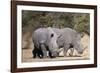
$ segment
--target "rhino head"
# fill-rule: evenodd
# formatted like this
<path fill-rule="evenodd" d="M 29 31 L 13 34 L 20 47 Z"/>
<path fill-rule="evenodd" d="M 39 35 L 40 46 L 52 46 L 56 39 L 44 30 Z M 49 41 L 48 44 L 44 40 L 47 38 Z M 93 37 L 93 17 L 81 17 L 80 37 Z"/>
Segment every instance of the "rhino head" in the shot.
<path fill-rule="evenodd" d="M 82 55 L 84 48 L 83 50 L 83 46 L 81 42 L 81 34 L 78 33 L 75 38 L 74 43 L 74 47 L 80 55 L 81 53 Z"/>

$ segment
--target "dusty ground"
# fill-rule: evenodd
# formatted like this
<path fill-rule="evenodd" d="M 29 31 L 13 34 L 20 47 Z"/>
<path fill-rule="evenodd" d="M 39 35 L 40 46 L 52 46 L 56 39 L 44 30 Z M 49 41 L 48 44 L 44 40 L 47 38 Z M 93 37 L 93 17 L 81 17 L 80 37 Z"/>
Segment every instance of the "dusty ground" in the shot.
<path fill-rule="evenodd" d="M 84 60 L 89 59 L 89 36 L 85 34 L 85 35 L 82 39 L 82 41 L 81 39 L 84 49 L 85 47 L 83 54 L 81 55 L 78 54 L 76 50 L 74 51 L 73 56 L 69 56 L 69 54 L 68 53 L 70 53 L 70 51 L 67 53 L 67 56 L 68 57 L 63 57 L 63 53 L 61 52 L 59 57 L 53 58 L 54 59 L 48 58 L 44 59 L 34 58 L 36 59 L 32 58 L 32 49 L 22 49 L 22 62 L 31 62 L 44 61 L 50 61 L 63 60 Z"/>

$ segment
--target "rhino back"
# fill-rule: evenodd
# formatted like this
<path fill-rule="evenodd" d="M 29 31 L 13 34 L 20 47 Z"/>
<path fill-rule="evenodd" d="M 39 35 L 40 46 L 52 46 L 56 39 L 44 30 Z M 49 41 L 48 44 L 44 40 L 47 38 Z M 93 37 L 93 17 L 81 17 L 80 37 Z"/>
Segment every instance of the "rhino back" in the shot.
<path fill-rule="evenodd" d="M 40 43 L 44 43 L 46 40 L 46 29 L 44 28 L 40 28 L 36 30 L 33 32 L 32 38 L 34 45 L 36 45 L 38 48 L 39 44 Z"/>
<path fill-rule="evenodd" d="M 74 38 L 75 40 L 75 37 L 77 33 L 75 30 L 68 28 L 64 28 L 60 30 L 62 31 L 61 32 L 63 40 L 66 40 L 67 43 L 71 43 Z"/>
<path fill-rule="evenodd" d="M 59 36 L 61 35 L 61 29 L 57 28 L 52 28 L 55 33 Z"/>

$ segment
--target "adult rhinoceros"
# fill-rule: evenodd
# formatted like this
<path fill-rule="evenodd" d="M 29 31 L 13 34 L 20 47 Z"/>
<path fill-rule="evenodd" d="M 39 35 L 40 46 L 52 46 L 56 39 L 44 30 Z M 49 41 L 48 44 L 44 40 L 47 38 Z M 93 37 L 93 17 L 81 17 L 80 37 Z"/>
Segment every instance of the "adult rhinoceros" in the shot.
<path fill-rule="evenodd" d="M 34 44 L 33 55 L 35 58 L 37 54 L 40 58 L 45 57 L 47 57 L 47 49 L 49 52 L 50 57 L 52 57 L 56 56 L 58 48 L 57 41 L 56 43 L 58 36 L 54 31 L 53 31 L 51 27 L 47 27 L 49 28 L 39 28 L 33 32 L 32 39 Z"/>
<path fill-rule="evenodd" d="M 63 50 L 64 54 L 65 57 L 67 52 L 70 48 L 75 48 L 79 54 L 82 54 L 83 52 L 83 47 L 81 41 L 81 34 L 77 32 L 76 31 L 71 29 L 72 28 L 65 28 L 61 29 L 53 28 L 53 31 L 60 35 L 57 39 L 57 44 L 59 47 L 60 48 L 64 48 L 64 52 Z"/>

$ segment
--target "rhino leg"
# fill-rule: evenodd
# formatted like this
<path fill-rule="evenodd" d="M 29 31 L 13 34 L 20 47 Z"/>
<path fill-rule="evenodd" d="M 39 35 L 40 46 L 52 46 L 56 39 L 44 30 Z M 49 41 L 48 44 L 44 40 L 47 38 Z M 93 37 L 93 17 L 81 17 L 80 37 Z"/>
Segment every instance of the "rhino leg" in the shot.
<path fill-rule="evenodd" d="M 47 50 L 44 44 L 41 44 L 40 46 L 43 53 L 43 58 L 47 58 Z"/>
<path fill-rule="evenodd" d="M 36 58 L 37 50 L 35 49 L 33 49 L 32 54 L 33 54 L 33 58 Z"/>
<path fill-rule="evenodd" d="M 67 55 L 67 52 L 70 46 L 69 44 L 64 44 L 64 51 L 63 49 L 64 57 L 68 56 Z"/>
<path fill-rule="evenodd" d="M 32 52 L 33 56 L 33 58 L 37 58 L 36 57 L 38 53 L 38 49 L 34 44 L 34 48 Z"/>
<path fill-rule="evenodd" d="M 38 50 L 37 54 L 39 58 L 43 58 L 43 53 L 41 49 L 38 49 Z"/>
<path fill-rule="evenodd" d="M 69 48 L 70 50 L 69 56 L 73 56 L 74 50 L 74 48 Z"/>
<path fill-rule="evenodd" d="M 69 56 L 73 56 L 74 51 L 74 47 L 73 44 L 70 43 L 69 51 L 70 50 Z"/>
<path fill-rule="evenodd" d="M 38 55 L 39 58 L 43 58 L 43 54 L 42 50 L 38 48 L 35 46 L 34 47 L 34 48 L 32 52 L 33 56 L 33 58 L 36 58 Z"/>

